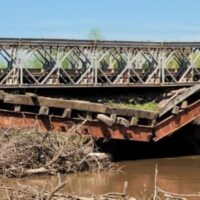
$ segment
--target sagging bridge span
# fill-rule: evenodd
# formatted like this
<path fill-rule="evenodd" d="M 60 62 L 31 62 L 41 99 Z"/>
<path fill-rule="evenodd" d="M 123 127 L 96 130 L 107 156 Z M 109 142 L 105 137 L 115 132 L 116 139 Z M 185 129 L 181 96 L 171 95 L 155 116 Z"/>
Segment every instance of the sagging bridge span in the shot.
<path fill-rule="evenodd" d="M 173 42 L 140 42 L 106 41 L 72 40 L 50 39 L 14 39 L 0 38 L 0 45 L 0 93 L 0 127 L 27 128 L 36 128 L 43 131 L 61 131 L 66 132 L 75 124 L 79 124 L 83 123 L 81 127 L 81 133 L 88 134 L 98 138 L 105 138 L 124 139 L 145 142 L 157 141 L 171 134 L 200 117 L 200 102 L 199 98 L 200 88 L 200 43 L 196 42 L 187 42 L 183 43 Z M 33 88 L 33 89 L 42 88 L 99 88 L 143 87 L 172 87 L 176 87 L 187 86 L 184 91 L 175 95 L 157 112 L 152 112 L 148 111 L 124 108 L 112 107 L 98 103 L 40 96 L 34 93 L 16 94 L 6 92 L 7 89 Z"/>

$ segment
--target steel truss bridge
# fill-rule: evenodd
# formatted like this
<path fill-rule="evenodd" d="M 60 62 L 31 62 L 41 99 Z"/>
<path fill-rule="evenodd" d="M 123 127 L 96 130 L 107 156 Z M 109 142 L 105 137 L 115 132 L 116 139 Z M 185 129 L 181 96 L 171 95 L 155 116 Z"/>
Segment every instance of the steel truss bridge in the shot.
<path fill-rule="evenodd" d="M 0 87 L 4 88 L 8 87 L 21 88 L 33 87 L 31 88 L 46 87 L 141 87 L 156 86 L 187 85 L 192 85 L 200 82 L 200 43 L 190 42 L 179 43 L 163 42 L 139 42 L 117 41 L 100 41 L 78 40 L 46 39 L 30 39 L 0 38 Z"/>

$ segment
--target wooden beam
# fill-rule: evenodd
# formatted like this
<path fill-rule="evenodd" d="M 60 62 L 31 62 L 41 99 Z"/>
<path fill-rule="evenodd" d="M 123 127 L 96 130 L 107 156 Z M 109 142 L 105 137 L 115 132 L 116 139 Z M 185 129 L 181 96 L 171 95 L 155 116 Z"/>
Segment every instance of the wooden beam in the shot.
<path fill-rule="evenodd" d="M 0 90 L 0 100 L 3 100 L 5 95 L 4 91 L 2 90 Z"/>
<path fill-rule="evenodd" d="M 21 110 L 21 105 L 15 105 L 14 108 L 14 112 L 20 112 Z"/>
<path fill-rule="evenodd" d="M 174 106 L 173 111 L 172 109 L 172 114 L 177 115 L 178 115 L 180 111 L 180 107 L 178 106 Z"/>
<path fill-rule="evenodd" d="M 43 106 L 55 108 L 59 108 L 70 109 L 86 111 L 95 112 L 100 112 L 105 113 L 106 109 L 106 106 L 101 104 L 93 103 L 85 101 L 73 100 L 69 100 L 57 99 L 45 97 L 36 97 L 37 101 L 34 101 L 32 97 L 24 95 L 18 95 L 6 94 L 4 98 L 4 102 L 6 103 L 15 104 L 27 105 L 34 106 Z"/>
<path fill-rule="evenodd" d="M 138 118 L 134 117 L 132 117 L 131 120 L 130 124 L 131 126 L 135 126 L 138 125 Z"/>
<path fill-rule="evenodd" d="M 117 124 L 123 125 L 124 127 L 128 128 L 130 126 L 130 122 L 126 119 L 121 117 L 117 117 Z"/>
<path fill-rule="evenodd" d="M 30 92 L 24 94 L 27 95 L 25 96 L 31 97 L 34 98 L 32 97 L 36 98 L 39 97 L 34 93 L 28 93 Z"/>
<path fill-rule="evenodd" d="M 139 118 L 149 119 L 153 119 L 157 118 L 158 114 L 157 112 L 148 111 L 142 110 L 131 109 L 125 108 L 121 108 L 107 107 L 106 112 L 108 114 L 116 114 L 122 116 L 126 116 L 131 117 L 133 116 Z"/>
<path fill-rule="evenodd" d="M 69 100 L 59 99 L 44 97 L 38 97 L 25 95 L 21 95 L 5 94 L 4 97 L 4 102 L 6 103 L 22 105 L 38 106 L 42 106 L 56 108 L 71 109 L 96 113 L 101 113 L 110 115 L 114 114 L 122 116 L 127 116 L 131 117 L 134 116 L 138 118 L 153 119 L 157 117 L 158 113 L 149 111 L 131 109 L 123 108 L 115 108 L 107 106 L 103 104 L 95 103 L 86 101 L 74 100 Z"/>
<path fill-rule="evenodd" d="M 117 119 L 117 114 L 111 114 L 110 118 L 111 117 L 112 118 L 115 123 Z"/>
<path fill-rule="evenodd" d="M 49 108 L 44 106 L 41 106 L 39 110 L 39 115 L 48 115 L 49 113 Z"/>
<path fill-rule="evenodd" d="M 160 110 L 159 115 L 160 117 L 164 115 L 166 113 L 172 109 L 174 109 L 172 108 L 188 98 L 189 97 L 200 90 L 200 84 L 196 84 L 198 85 L 195 85 L 191 87 L 186 90 L 185 91 L 185 92 L 179 95 L 173 99 L 169 102 Z"/>
<path fill-rule="evenodd" d="M 187 101 L 183 101 L 181 104 L 181 109 L 186 109 L 188 105 L 188 102 Z"/>
<path fill-rule="evenodd" d="M 86 112 L 86 119 L 90 121 L 91 119 L 92 121 L 92 113 L 90 112 Z"/>
<path fill-rule="evenodd" d="M 71 109 L 64 109 L 62 116 L 62 118 L 70 118 L 71 116 L 71 111 L 72 113 Z"/>

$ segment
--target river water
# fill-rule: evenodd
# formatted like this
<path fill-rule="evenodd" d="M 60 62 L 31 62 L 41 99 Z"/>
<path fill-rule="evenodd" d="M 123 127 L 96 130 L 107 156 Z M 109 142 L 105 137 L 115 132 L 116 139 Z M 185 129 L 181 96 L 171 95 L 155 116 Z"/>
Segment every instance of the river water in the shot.
<path fill-rule="evenodd" d="M 200 156 L 188 156 L 186 157 L 169 158 L 157 159 L 152 159 L 129 161 L 125 161 L 117 163 L 120 167 L 123 166 L 123 172 L 117 173 L 110 172 L 94 173 L 82 173 L 66 175 L 62 175 L 61 179 L 69 181 L 64 189 L 66 192 L 70 192 L 78 194 L 101 194 L 113 191 L 114 192 L 122 192 L 124 182 L 128 180 L 129 196 L 138 196 L 140 192 L 146 190 L 146 194 L 149 195 L 153 192 L 154 181 L 155 167 L 157 163 L 158 169 L 158 186 L 167 191 L 171 192 L 182 193 L 180 194 L 196 193 L 200 192 Z M 45 181 L 50 182 L 52 186 L 56 185 L 57 181 L 57 176 L 41 176 L 37 177 L 33 177 L 26 179 L 18 180 L 19 183 L 42 187 Z M 15 179 L 9 180 L 11 185 L 15 184 Z"/>

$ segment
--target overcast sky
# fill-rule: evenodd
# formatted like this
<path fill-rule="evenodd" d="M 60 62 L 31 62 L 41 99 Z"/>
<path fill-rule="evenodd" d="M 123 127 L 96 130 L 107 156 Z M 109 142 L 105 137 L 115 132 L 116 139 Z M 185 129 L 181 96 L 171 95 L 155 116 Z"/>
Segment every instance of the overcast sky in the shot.
<path fill-rule="evenodd" d="M 200 41 L 200 0 L 0 0 L 0 20 L 1 24 L 0 29 L 0 37 L 31 37 L 56 38 L 87 39 L 90 30 L 94 28 L 99 28 L 101 31 L 105 39 L 112 40 L 134 40 L 177 41 Z"/>

